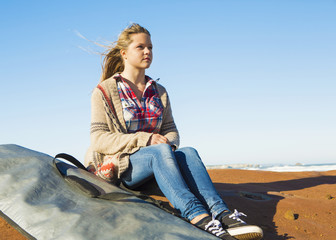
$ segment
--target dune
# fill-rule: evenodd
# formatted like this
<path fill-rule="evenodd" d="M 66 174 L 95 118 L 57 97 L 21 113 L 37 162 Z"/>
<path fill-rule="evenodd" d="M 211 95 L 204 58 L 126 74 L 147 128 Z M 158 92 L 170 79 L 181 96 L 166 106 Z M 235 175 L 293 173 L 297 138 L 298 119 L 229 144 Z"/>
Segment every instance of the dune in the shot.
<path fill-rule="evenodd" d="M 336 171 L 316 172 L 278 172 L 247 170 L 228 169 L 212 169 L 208 171 L 219 193 L 232 210 L 236 209 L 244 213 L 248 216 L 245 220 L 249 223 L 259 225 L 264 231 L 264 240 L 296 239 L 303 240 L 331 240 L 335 239 L 336 233 Z M 1 239 L 26 239 L 15 228 L 8 224 L 4 218 L 0 218 L 0 231 Z M 160 192 L 143 189 L 143 191 L 158 199 L 163 200 L 168 206 L 169 203 Z"/>

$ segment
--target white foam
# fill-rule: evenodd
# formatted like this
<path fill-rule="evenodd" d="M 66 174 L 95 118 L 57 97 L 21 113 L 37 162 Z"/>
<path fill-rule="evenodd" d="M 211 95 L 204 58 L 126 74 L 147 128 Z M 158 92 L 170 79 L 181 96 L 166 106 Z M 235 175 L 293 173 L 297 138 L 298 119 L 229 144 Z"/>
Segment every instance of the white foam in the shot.
<path fill-rule="evenodd" d="M 281 172 L 293 172 L 312 171 L 325 171 L 336 170 L 336 164 L 312 164 L 306 165 L 302 164 L 298 165 L 264 165 L 242 164 L 235 164 L 233 165 L 223 165 L 207 166 L 207 169 L 235 169 L 256 170 L 268 171 Z"/>
<path fill-rule="evenodd" d="M 293 172 L 312 171 L 323 171 L 336 170 L 336 164 L 330 164 L 326 165 L 310 165 L 292 166 L 286 165 L 288 166 L 274 166 L 262 169 L 258 169 L 261 170 L 271 171 L 280 172 Z"/>

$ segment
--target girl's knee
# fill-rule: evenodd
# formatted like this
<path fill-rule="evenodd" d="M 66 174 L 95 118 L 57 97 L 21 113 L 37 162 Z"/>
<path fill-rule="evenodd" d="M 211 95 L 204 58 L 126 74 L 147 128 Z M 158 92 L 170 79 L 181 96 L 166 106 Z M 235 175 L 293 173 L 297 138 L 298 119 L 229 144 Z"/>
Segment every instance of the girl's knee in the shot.
<path fill-rule="evenodd" d="M 165 144 L 163 143 L 161 144 L 157 144 L 149 146 L 148 149 L 150 149 L 150 152 L 156 155 L 167 154 L 169 154 L 171 152 L 171 148 L 169 144 Z"/>
<path fill-rule="evenodd" d="M 154 151 L 152 155 L 154 161 L 171 161 L 172 158 L 173 160 L 173 153 L 170 145 L 168 144 L 158 144 L 156 145 L 152 145 Z"/>
<path fill-rule="evenodd" d="M 167 152 L 171 152 L 172 149 L 170 145 L 165 143 L 160 143 L 162 144 L 155 145 L 161 150 L 159 151 Z"/>
<path fill-rule="evenodd" d="M 185 147 L 178 149 L 178 150 L 182 152 L 186 155 L 189 156 L 196 157 L 200 158 L 199 157 L 198 153 L 196 149 L 192 147 Z"/>
<path fill-rule="evenodd" d="M 183 162 L 184 162 L 189 165 L 189 164 L 198 165 L 203 165 L 202 159 L 200 157 L 196 149 L 192 147 L 184 147 L 179 149 L 176 151 L 176 155 L 179 160 Z"/>

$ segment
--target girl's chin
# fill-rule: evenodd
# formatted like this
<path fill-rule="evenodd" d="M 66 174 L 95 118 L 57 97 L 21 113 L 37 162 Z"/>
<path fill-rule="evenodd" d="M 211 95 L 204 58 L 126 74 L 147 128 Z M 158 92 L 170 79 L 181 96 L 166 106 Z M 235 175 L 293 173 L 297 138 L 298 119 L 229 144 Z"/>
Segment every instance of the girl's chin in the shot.
<path fill-rule="evenodd" d="M 151 64 L 146 64 L 148 65 L 144 66 L 144 69 L 148 69 L 149 68 Z"/>

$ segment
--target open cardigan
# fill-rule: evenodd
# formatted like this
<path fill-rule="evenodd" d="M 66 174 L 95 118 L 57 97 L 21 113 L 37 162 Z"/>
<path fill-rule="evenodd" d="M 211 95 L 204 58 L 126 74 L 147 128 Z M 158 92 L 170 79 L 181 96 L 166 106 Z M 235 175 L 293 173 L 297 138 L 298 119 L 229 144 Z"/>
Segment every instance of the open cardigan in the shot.
<path fill-rule="evenodd" d="M 117 87 L 117 81 L 120 74 L 116 74 L 100 83 L 93 91 L 91 101 L 91 124 L 90 135 L 91 143 L 85 157 L 85 165 L 89 171 L 93 172 L 107 181 L 114 182 L 128 169 L 129 163 L 129 155 L 134 153 L 142 147 L 146 147 L 150 138 L 153 133 L 143 132 L 127 133 L 126 125 L 123 116 L 123 111 Z M 179 134 L 174 121 L 168 95 L 165 88 L 159 84 L 155 82 L 162 104 L 164 108 L 162 117 L 163 121 L 159 133 L 164 136 L 177 148 L 179 145 Z"/>

